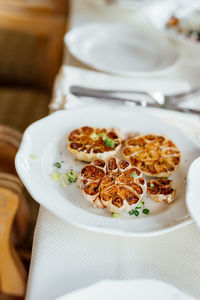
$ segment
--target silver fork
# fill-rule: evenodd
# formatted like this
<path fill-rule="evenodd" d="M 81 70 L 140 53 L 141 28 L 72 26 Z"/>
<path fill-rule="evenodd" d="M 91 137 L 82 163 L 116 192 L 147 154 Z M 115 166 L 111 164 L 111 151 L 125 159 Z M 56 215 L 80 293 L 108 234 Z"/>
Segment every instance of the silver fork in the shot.
<path fill-rule="evenodd" d="M 141 91 L 121 90 L 108 90 L 88 88 L 76 85 L 72 85 L 70 88 L 70 92 L 78 97 L 83 97 L 99 99 L 115 100 L 122 101 L 129 101 L 141 106 L 150 107 L 166 108 L 169 109 L 184 112 L 196 113 L 199 114 L 200 110 L 181 107 L 177 106 L 182 102 L 185 101 L 196 95 L 200 95 L 200 88 L 195 88 L 187 92 L 180 93 L 172 95 L 165 95 L 160 92 L 154 92 L 150 93 Z M 129 98 L 126 98 L 127 95 Z M 131 96 L 134 98 L 129 97 Z"/>

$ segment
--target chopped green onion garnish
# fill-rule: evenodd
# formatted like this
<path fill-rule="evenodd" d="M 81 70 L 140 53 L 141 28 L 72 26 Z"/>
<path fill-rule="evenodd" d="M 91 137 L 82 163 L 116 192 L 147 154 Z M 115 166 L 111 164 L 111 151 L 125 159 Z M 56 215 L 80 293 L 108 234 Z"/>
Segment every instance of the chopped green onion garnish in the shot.
<path fill-rule="evenodd" d="M 61 168 L 61 164 L 58 162 L 57 161 L 54 165 L 58 168 Z"/>
<path fill-rule="evenodd" d="M 138 177 L 138 176 L 134 171 L 132 174 L 131 172 L 131 177 L 134 178 Z"/>
<path fill-rule="evenodd" d="M 139 216 L 139 211 L 135 209 L 134 212 L 135 216 Z"/>
<path fill-rule="evenodd" d="M 102 138 L 103 142 L 104 141 L 108 138 L 105 132 L 101 132 L 97 134 L 98 136 Z"/>
<path fill-rule="evenodd" d="M 51 178 L 55 181 L 60 181 L 62 176 L 63 175 L 57 172 L 52 172 L 50 176 L 51 176 Z"/>
<path fill-rule="evenodd" d="M 120 216 L 120 214 L 118 213 L 112 213 L 112 217 L 115 218 L 119 218 Z"/>
<path fill-rule="evenodd" d="M 113 140 L 109 138 L 106 138 L 105 141 L 105 145 L 111 147 L 109 148 L 114 148 L 114 144 L 115 145 Z"/>
<path fill-rule="evenodd" d="M 78 177 L 78 173 L 75 171 L 72 170 L 67 172 L 66 171 L 65 176 L 66 180 L 71 184 L 71 183 L 75 183 L 77 181 Z"/>
<path fill-rule="evenodd" d="M 152 188 L 156 187 L 154 185 L 154 184 L 151 183 L 150 186 Z"/>
<path fill-rule="evenodd" d="M 93 132 L 90 136 L 91 139 L 94 140 L 98 140 L 99 138 L 99 136 L 97 134 Z"/>
<path fill-rule="evenodd" d="M 33 154 L 30 155 L 31 159 L 36 160 L 39 158 L 35 155 Z"/>
<path fill-rule="evenodd" d="M 144 207 L 144 201 L 141 201 L 137 204 L 140 205 L 136 207 L 136 209 L 140 209 Z"/>
<path fill-rule="evenodd" d="M 150 212 L 150 210 L 146 208 L 144 208 L 142 212 L 144 213 L 142 214 L 149 214 Z"/>
<path fill-rule="evenodd" d="M 139 211 L 137 209 L 129 211 L 129 215 L 133 215 L 134 213 L 135 216 L 139 216 Z"/>

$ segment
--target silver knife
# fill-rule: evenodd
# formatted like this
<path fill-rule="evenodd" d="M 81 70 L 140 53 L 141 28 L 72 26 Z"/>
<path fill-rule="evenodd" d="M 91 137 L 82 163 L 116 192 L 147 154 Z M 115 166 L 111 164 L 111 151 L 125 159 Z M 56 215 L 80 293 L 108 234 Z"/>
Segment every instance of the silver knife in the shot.
<path fill-rule="evenodd" d="M 196 109 L 188 108 L 177 106 L 177 104 L 190 98 L 191 96 L 200 95 L 200 89 L 196 88 L 188 92 L 172 95 L 165 95 L 160 92 L 150 93 L 138 91 L 122 90 L 103 90 L 83 87 L 75 85 L 71 85 L 70 88 L 70 93 L 80 98 L 85 97 L 90 98 L 94 98 L 98 100 L 114 100 L 124 102 L 128 101 L 133 103 L 138 106 L 148 107 L 161 108 L 182 112 L 192 113 L 196 114 L 200 114 L 200 110 Z M 125 98 L 124 96 L 125 94 L 130 96 L 131 94 L 134 98 Z M 143 100 L 136 100 L 137 97 L 141 98 L 142 95 Z M 150 100 L 151 102 L 147 101 Z"/>

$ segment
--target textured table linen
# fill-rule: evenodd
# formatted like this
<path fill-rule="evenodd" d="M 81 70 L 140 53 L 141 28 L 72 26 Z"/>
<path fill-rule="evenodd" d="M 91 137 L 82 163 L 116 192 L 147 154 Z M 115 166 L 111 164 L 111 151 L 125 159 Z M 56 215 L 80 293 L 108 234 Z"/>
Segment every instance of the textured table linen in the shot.
<path fill-rule="evenodd" d="M 119 279 L 154 278 L 168 282 L 175 286 L 200 299 L 200 232 L 194 223 L 167 234 L 146 238 L 131 238 L 91 232 L 75 227 L 61 220 L 41 206 L 35 231 L 32 258 L 26 300 L 50 300 L 69 292 L 89 285 L 103 279 Z M 61 109 L 75 109 L 81 102 L 68 93 L 69 84 L 73 83 L 108 88 L 118 87 L 123 88 L 131 88 L 135 87 L 146 90 L 152 90 L 158 87 L 164 92 L 175 92 L 187 90 L 198 82 L 200 77 L 200 61 L 193 59 L 182 49 L 182 55 L 180 64 L 177 70 L 159 78 L 142 80 L 121 78 L 92 72 L 66 67 L 62 68 L 55 82 L 53 98 L 50 107 L 50 111 Z M 137 25 L 141 21 L 144 29 L 151 33 L 155 32 L 140 15 L 135 15 L 131 12 L 118 10 L 111 11 L 82 0 L 73 0 L 71 23 L 72 27 L 92 21 L 114 21 L 132 24 L 137 20 Z M 200 132 L 199 125 L 199 117 L 158 110 L 153 110 L 154 114 L 183 130 L 198 141 Z M 64 64 L 87 68 L 70 55 L 65 51 Z M 130 299 L 135 297 L 133 292 Z M 194 58 L 196 54 L 192 53 Z"/>
<path fill-rule="evenodd" d="M 99 280 L 108 279 L 154 278 L 168 282 L 189 293 L 200 298 L 200 287 L 199 283 L 200 275 L 200 232 L 194 223 L 170 233 L 159 236 L 144 238 L 134 238 L 90 232 L 73 226 L 59 219 L 41 206 L 35 233 L 33 251 L 27 295 L 28 300 L 53 299 L 63 294 L 91 284 Z M 53 100 L 51 104 L 52 109 L 64 108 L 73 109 L 80 105 L 79 101 L 69 94 L 68 87 L 70 83 L 86 83 L 95 85 L 95 81 L 100 85 L 107 81 L 107 87 L 112 86 L 112 82 L 123 87 L 128 86 L 128 80 L 84 70 L 70 67 L 63 67 L 56 80 Z M 176 126 L 199 142 L 200 135 L 200 124 L 198 116 L 184 114 L 152 108 L 151 113 Z M 176 91 L 189 88 L 184 81 L 176 81 L 174 85 L 168 80 L 164 80 L 160 82 L 160 88 Z M 137 87 L 144 86 L 148 89 L 159 82 L 155 80 L 137 80 Z M 130 84 L 135 84 L 133 79 Z"/>
<path fill-rule="evenodd" d="M 34 243 L 27 295 L 26 299 L 31 300 L 50 300 L 68 292 L 87 286 L 97 281 L 105 279 L 124 279 L 147 278 L 153 278 L 167 282 L 192 295 L 200 298 L 200 286 L 199 282 L 200 276 L 200 232 L 196 225 L 192 224 L 167 234 L 148 238 L 130 238 L 86 231 L 73 226 L 61 220 L 41 207 L 34 236 Z"/>

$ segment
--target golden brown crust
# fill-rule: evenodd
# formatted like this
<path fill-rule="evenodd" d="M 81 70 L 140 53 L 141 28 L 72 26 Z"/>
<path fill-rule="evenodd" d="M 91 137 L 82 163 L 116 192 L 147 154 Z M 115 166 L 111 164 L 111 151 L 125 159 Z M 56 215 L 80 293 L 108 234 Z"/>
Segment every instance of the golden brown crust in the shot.
<path fill-rule="evenodd" d="M 171 173 L 175 171 L 180 164 L 181 158 L 181 154 L 179 150 L 175 144 L 171 140 L 164 136 L 152 134 L 146 135 L 139 135 L 135 137 L 131 138 L 126 141 L 125 146 L 122 150 L 122 154 L 125 159 L 130 161 L 132 165 L 138 167 L 144 174 L 148 176 L 161 177 L 168 177 Z"/>
<path fill-rule="evenodd" d="M 67 138 L 68 146 L 69 151 L 79 160 L 90 162 L 96 159 L 106 159 L 111 156 L 115 155 L 119 149 L 121 145 L 121 141 L 118 133 L 113 129 L 100 129 L 98 128 L 85 126 L 74 130 L 70 132 Z"/>
<path fill-rule="evenodd" d="M 80 173 L 79 178 L 80 187 L 83 194 L 86 199 L 91 202 L 97 207 L 107 207 L 109 211 L 114 212 L 120 212 L 123 210 L 129 211 L 133 209 L 138 203 L 142 198 L 145 192 L 146 188 L 146 184 L 141 172 L 136 168 L 131 166 L 127 161 L 121 160 L 120 161 L 114 157 L 110 157 L 107 161 L 101 160 L 97 160 L 93 161 L 90 165 L 83 167 Z"/>
<path fill-rule="evenodd" d="M 147 187 L 148 194 L 153 201 L 157 202 L 161 202 L 170 203 L 174 201 L 176 192 L 174 188 L 173 187 L 173 181 L 168 179 L 162 178 L 158 179 L 154 179 L 149 181 L 148 180 Z"/>

